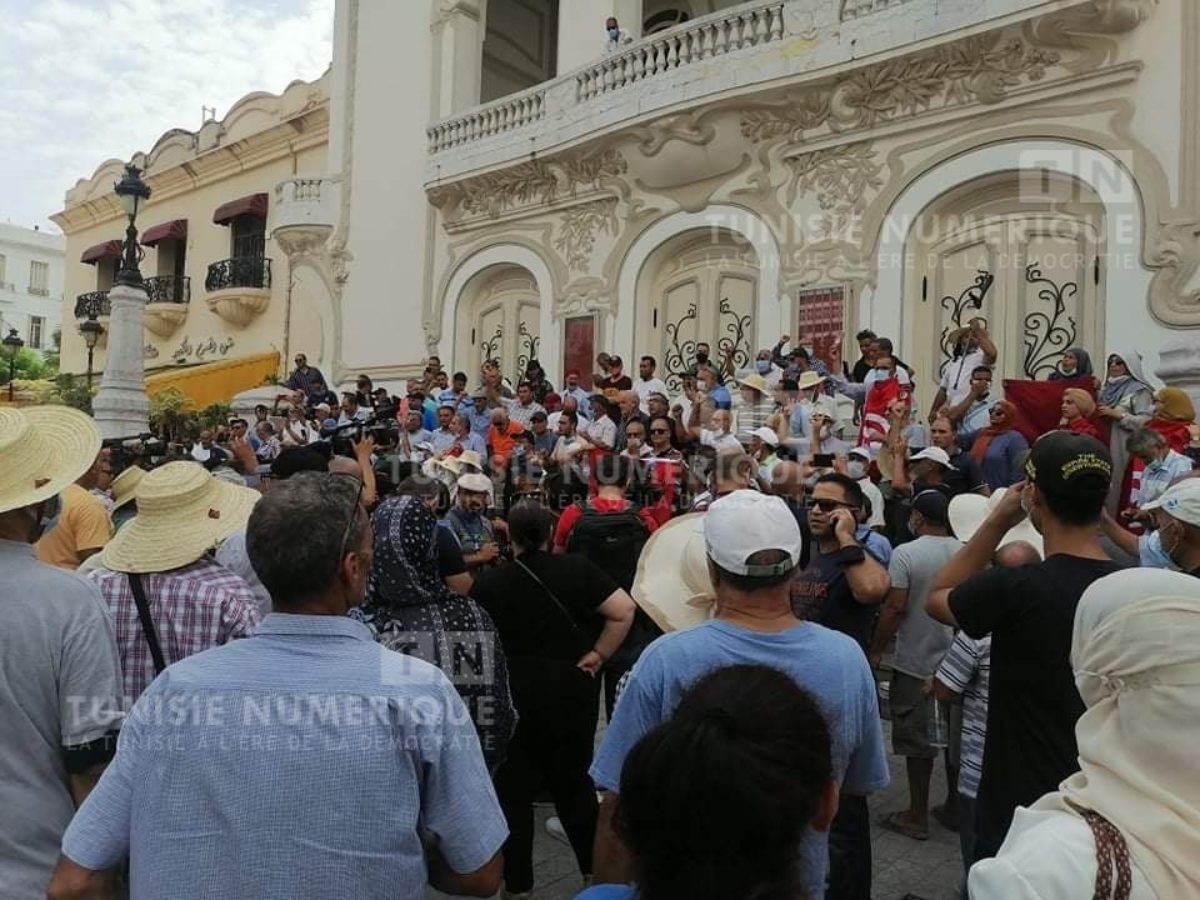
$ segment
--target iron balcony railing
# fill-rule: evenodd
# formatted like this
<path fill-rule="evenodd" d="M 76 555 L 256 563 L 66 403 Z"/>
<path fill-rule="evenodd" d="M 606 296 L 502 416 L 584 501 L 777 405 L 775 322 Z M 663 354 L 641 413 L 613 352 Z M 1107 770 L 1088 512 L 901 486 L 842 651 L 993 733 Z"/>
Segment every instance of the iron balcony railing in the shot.
<path fill-rule="evenodd" d="M 271 259 L 263 257 L 236 257 L 211 264 L 208 268 L 205 286 L 207 293 L 234 288 L 271 288 Z"/>
<path fill-rule="evenodd" d="M 148 303 L 169 303 L 186 304 L 190 302 L 190 277 L 184 276 L 164 275 L 144 278 L 144 284 L 148 294 Z"/>
<path fill-rule="evenodd" d="M 86 319 L 90 317 L 100 318 L 109 316 L 111 312 L 108 291 L 94 291 L 78 295 L 76 300 L 74 314 L 77 319 Z"/>

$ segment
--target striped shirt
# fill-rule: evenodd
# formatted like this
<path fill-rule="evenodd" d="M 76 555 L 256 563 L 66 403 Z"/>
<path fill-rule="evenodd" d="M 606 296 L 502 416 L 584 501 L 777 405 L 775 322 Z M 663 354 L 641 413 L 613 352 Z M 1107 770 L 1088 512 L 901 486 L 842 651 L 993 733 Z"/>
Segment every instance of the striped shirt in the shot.
<path fill-rule="evenodd" d="M 252 634 L 260 618 L 256 596 L 242 578 L 206 557 L 194 563 L 168 572 L 142 575 L 142 580 L 161 648 L 167 665 L 199 652 Z M 127 704 L 132 704 L 155 678 L 153 659 L 139 621 L 136 603 L 127 574 L 98 568 L 87 575 L 97 585 L 112 615 L 121 660 Z"/>
<path fill-rule="evenodd" d="M 972 799 L 976 797 L 980 780 L 986 730 L 988 707 L 991 636 L 975 640 L 959 632 L 937 671 L 934 678 L 962 697 L 963 714 L 960 770 L 958 788 L 962 795 Z"/>

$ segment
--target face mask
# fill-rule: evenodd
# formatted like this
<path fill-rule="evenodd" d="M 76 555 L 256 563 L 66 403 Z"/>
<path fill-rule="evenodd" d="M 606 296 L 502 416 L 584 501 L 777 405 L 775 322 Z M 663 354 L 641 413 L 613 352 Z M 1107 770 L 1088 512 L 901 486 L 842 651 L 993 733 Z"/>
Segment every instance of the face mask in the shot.
<path fill-rule="evenodd" d="M 873 370 L 880 378 L 887 378 L 891 377 L 892 370 L 888 368 L 884 367 L 878 367 Z"/>
<path fill-rule="evenodd" d="M 771 371 L 772 365 L 771 361 L 767 360 L 756 360 L 756 369 L 759 374 L 766 375 Z"/>
<path fill-rule="evenodd" d="M 851 460 L 847 462 L 847 475 L 854 480 L 860 480 L 866 475 L 867 469 L 866 464 L 861 461 Z"/>
<path fill-rule="evenodd" d="M 707 353 L 702 352 L 698 352 L 696 355 L 697 362 L 704 363 L 708 361 L 709 357 Z"/>
<path fill-rule="evenodd" d="M 607 29 L 608 36 L 613 40 L 617 40 L 619 37 L 619 27 L 611 27 Z"/>
<path fill-rule="evenodd" d="M 1144 567 L 1165 569 L 1172 571 L 1180 571 L 1180 567 L 1174 562 L 1169 552 L 1163 547 L 1161 534 L 1161 530 L 1152 532 L 1140 546 L 1140 564 Z"/>

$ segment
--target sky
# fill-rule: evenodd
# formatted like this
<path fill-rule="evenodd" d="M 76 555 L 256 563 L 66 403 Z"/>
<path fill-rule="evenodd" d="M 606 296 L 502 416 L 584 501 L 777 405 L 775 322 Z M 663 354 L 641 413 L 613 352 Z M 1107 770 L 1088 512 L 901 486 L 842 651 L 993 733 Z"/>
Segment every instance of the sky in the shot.
<path fill-rule="evenodd" d="M 0 0 L 0 205 L 0 221 L 57 232 L 47 217 L 63 208 L 65 192 L 109 158 L 127 160 L 137 151 L 148 151 L 161 134 L 172 128 L 199 129 L 202 106 L 216 107 L 219 120 L 239 98 L 253 91 L 281 92 L 293 79 L 312 80 L 323 74 L 331 59 L 334 0 Z"/>

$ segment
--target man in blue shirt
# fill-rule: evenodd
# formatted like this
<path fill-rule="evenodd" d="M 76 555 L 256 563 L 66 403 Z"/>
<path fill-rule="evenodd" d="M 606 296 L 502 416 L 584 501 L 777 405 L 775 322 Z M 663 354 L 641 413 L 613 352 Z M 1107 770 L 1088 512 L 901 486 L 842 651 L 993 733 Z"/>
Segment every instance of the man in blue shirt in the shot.
<path fill-rule="evenodd" d="M 456 372 L 453 377 L 451 387 L 440 391 L 436 398 L 439 406 L 449 405 L 457 412 L 461 406 L 469 405 L 470 399 L 466 390 L 468 378 L 464 372 Z"/>
<path fill-rule="evenodd" d="M 49 893 L 55 897 L 90 897 L 104 871 L 130 856 L 131 896 L 139 898 L 353 896 L 425 897 L 426 882 L 445 892 L 489 897 L 500 885 L 506 826 L 488 775 L 472 720 L 450 681 L 436 667 L 380 647 L 365 626 L 345 615 L 362 600 L 373 555 L 373 528 L 359 501 L 360 483 L 346 476 L 303 472 L 279 484 L 255 506 L 246 534 L 251 563 L 272 596 L 273 609 L 254 636 L 188 657 L 171 666 L 141 695 L 125 723 L 115 759 L 70 824 Z"/>
<path fill-rule="evenodd" d="M 464 409 L 464 413 L 469 417 L 472 433 L 476 435 L 486 444 L 489 437 L 492 425 L 492 415 L 488 403 L 488 396 L 485 390 L 479 389 L 470 395 L 472 405 Z"/>
<path fill-rule="evenodd" d="M 833 745 L 834 770 L 844 796 L 861 796 L 885 787 L 889 779 L 873 678 L 861 649 L 849 638 L 792 615 L 789 584 L 801 560 L 802 540 L 797 522 L 781 499 L 742 489 L 715 501 L 704 514 L 703 531 L 708 573 L 715 590 L 715 617 L 701 625 L 660 637 L 644 651 L 625 688 L 590 771 L 593 781 L 606 792 L 599 817 L 594 872 L 596 883 L 630 882 L 629 855 L 613 827 L 621 772 L 626 755 L 645 734 L 671 716 L 683 692 L 701 676 L 721 666 L 745 663 L 769 664 L 788 674 L 816 697 L 827 717 Z M 808 897 L 823 898 L 828 855 L 828 835 L 814 832 L 807 835 L 799 848 Z M 682 573 L 677 596 L 689 596 Z M 691 554 L 683 553 L 674 562 L 684 566 Z M 688 585 L 696 583 L 694 574 L 685 580 Z"/>

